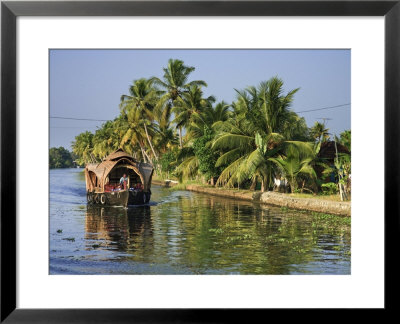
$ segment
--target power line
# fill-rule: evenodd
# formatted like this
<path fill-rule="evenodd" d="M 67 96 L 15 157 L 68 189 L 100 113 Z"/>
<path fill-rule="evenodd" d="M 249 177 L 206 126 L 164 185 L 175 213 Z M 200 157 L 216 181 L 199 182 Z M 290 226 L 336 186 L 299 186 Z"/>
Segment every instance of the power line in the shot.
<path fill-rule="evenodd" d="M 78 118 L 66 117 L 54 116 L 50 116 L 50 118 L 55 119 L 75 120 L 94 121 L 100 121 L 105 122 L 110 120 L 93 119 L 87 118 Z M 296 113 L 303 113 L 315 111 L 330 109 L 342 107 L 351 105 L 351 103 L 346 103 L 348 104 L 344 104 L 333 106 L 325 107 L 313 109 L 301 111 L 297 111 Z"/>
<path fill-rule="evenodd" d="M 343 104 L 335 106 L 326 107 L 313 109 L 310 110 L 298 111 L 295 113 L 302 113 L 316 111 L 328 109 L 331 109 L 341 107 L 348 106 L 352 104 L 350 103 L 346 103 L 348 104 Z"/>
<path fill-rule="evenodd" d="M 94 119 L 84 118 L 78 118 L 66 117 L 50 116 L 50 118 L 57 119 L 62 119 L 73 120 L 77 120 L 94 121 L 109 121 L 107 120 Z"/>

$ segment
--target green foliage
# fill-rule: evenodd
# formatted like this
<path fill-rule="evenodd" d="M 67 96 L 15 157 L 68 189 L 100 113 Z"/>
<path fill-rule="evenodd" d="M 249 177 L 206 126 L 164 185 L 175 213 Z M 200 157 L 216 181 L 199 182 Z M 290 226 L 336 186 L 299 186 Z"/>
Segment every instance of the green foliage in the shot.
<path fill-rule="evenodd" d="M 121 148 L 137 160 L 152 163 L 158 175 L 171 173 L 182 181 L 202 178 L 208 179 L 218 177 L 217 185 L 265 190 L 273 188 L 273 178 L 283 173 L 288 179 L 294 192 L 306 190 L 316 192 L 322 180 L 316 178 L 314 169 L 321 168 L 324 175 L 331 171 L 318 156 L 321 143 L 329 138 L 328 130 L 324 124 L 317 123 L 309 130 L 304 119 L 290 109 L 298 88 L 285 92 L 283 80 L 276 76 L 262 82 L 257 86 L 252 86 L 237 91 L 237 98 L 231 105 L 223 102 L 216 103 L 214 96 L 205 96 L 203 90 L 207 83 L 201 80 L 189 80 L 195 68 L 177 59 L 170 59 L 164 68 L 161 77 L 141 78 L 134 80 L 120 101 L 120 114 L 114 120 L 106 122 L 93 133 L 85 131 L 77 136 L 72 144 L 74 158 L 80 165 L 101 162 L 109 153 Z M 350 160 L 342 157 L 336 160 L 336 172 L 341 172 L 341 181 L 348 181 L 350 172 Z M 351 140 L 351 131 L 344 131 L 338 140 L 350 150 Z M 55 167 L 61 167 L 59 161 Z"/>
<path fill-rule="evenodd" d="M 63 147 L 54 147 L 49 149 L 49 167 L 50 169 L 59 168 L 69 168 L 73 167 L 73 161 L 71 155 L 71 153 Z"/>
<path fill-rule="evenodd" d="M 338 187 L 336 183 L 330 182 L 329 183 L 325 183 L 321 185 L 321 188 L 324 195 L 330 195 L 337 194 L 338 190 Z"/>
<path fill-rule="evenodd" d="M 85 164 L 91 162 L 95 162 L 94 160 L 94 156 L 92 155 L 93 149 L 93 135 L 91 132 L 87 131 L 82 133 L 81 133 L 75 137 L 75 141 L 72 144 L 73 153 L 77 156 L 78 156 L 78 163 L 81 164 Z"/>
<path fill-rule="evenodd" d="M 351 152 L 351 130 L 346 130 L 340 134 L 339 143 L 343 145 Z"/>
<path fill-rule="evenodd" d="M 251 179 L 255 185 L 257 181 L 261 181 L 263 190 L 273 185 L 274 164 L 268 158 L 275 157 L 280 150 L 280 146 L 285 139 L 289 140 L 307 136 L 308 131 L 304 121 L 289 109 L 293 100 L 294 96 L 298 89 L 291 90 L 287 94 L 283 94 L 283 81 L 276 76 L 265 82 L 261 82 L 258 87 L 249 87 L 241 91 L 237 91 L 238 95 L 237 101 L 232 104 L 233 110 L 232 116 L 225 122 L 219 124 L 219 129 L 213 143 L 213 149 L 220 149 L 223 153 L 217 161 L 217 166 L 225 166 L 216 183 L 231 187 L 236 184 L 240 184 Z"/>
<path fill-rule="evenodd" d="M 329 140 L 330 136 L 329 133 L 329 129 L 327 129 L 323 123 L 315 122 L 314 126 L 310 128 L 310 134 L 314 140 L 321 143 L 326 141 Z"/>
<path fill-rule="evenodd" d="M 213 131 L 206 126 L 204 126 L 204 135 L 194 140 L 193 145 L 193 149 L 196 156 L 199 162 L 199 166 L 198 168 L 201 173 L 205 176 L 207 180 L 218 175 L 220 170 L 215 166 L 218 157 L 215 151 L 211 150 L 210 143 L 213 139 Z"/>
<path fill-rule="evenodd" d="M 174 163 L 176 160 L 176 153 L 173 151 L 168 151 L 162 155 L 159 161 L 160 166 L 163 173 L 168 173 L 174 171 L 175 168 Z"/>
<path fill-rule="evenodd" d="M 312 162 L 315 157 L 313 147 L 307 143 L 293 141 L 288 143 L 285 149 L 284 154 L 276 158 L 270 158 L 270 161 L 274 162 L 280 169 L 284 175 L 289 181 L 292 193 L 296 192 L 298 185 L 298 180 L 301 175 L 305 175 L 314 179 L 316 178 L 316 174 L 312 166 Z"/>
<path fill-rule="evenodd" d="M 351 173 L 351 158 L 349 154 L 342 153 L 341 152 L 335 160 L 335 166 L 339 182 L 339 187 L 342 188 L 341 195 L 342 200 L 348 200 L 351 190 L 351 181 L 350 177 Z"/>

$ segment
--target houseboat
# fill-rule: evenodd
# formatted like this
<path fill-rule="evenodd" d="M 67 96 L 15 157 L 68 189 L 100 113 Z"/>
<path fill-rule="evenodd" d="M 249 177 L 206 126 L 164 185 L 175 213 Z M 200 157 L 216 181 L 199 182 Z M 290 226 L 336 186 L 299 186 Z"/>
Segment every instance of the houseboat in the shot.
<path fill-rule="evenodd" d="M 85 168 L 85 173 L 87 200 L 88 204 L 94 204 L 114 206 L 143 205 L 149 203 L 151 196 L 151 181 L 153 173 L 153 165 L 137 161 L 131 156 L 120 148 L 106 157 L 101 163 L 95 164 L 87 164 Z"/>

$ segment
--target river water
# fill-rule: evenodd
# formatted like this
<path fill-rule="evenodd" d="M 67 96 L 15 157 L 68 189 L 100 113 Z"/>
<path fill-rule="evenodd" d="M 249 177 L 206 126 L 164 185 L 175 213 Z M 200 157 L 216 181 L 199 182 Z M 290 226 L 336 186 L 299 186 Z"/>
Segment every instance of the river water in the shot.
<path fill-rule="evenodd" d="M 49 243 L 50 274 L 244 274 L 350 274 L 351 240 L 349 219 L 289 211 L 279 208 L 185 191 L 176 191 L 152 185 L 151 205 L 127 208 L 86 206 L 85 185 L 82 169 L 50 169 L 50 218 Z"/>

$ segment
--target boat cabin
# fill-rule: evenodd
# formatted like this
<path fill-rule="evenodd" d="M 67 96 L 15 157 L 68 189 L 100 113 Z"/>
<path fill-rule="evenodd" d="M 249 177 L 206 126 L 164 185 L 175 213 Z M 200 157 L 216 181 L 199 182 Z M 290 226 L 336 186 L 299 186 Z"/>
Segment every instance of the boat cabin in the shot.
<path fill-rule="evenodd" d="M 95 193 L 110 192 L 121 190 L 138 190 L 146 192 L 150 191 L 151 181 L 153 171 L 153 167 L 149 164 L 137 161 L 132 157 L 121 149 L 118 150 L 110 154 L 99 164 L 88 164 L 85 169 L 86 191 Z M 121 186 L 120 181 L 124 174 L 126 175 L 126 181 Z"/>

